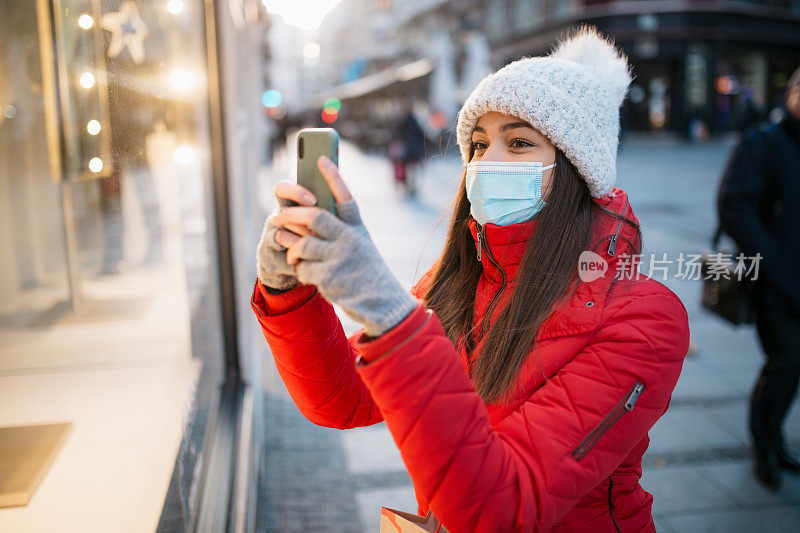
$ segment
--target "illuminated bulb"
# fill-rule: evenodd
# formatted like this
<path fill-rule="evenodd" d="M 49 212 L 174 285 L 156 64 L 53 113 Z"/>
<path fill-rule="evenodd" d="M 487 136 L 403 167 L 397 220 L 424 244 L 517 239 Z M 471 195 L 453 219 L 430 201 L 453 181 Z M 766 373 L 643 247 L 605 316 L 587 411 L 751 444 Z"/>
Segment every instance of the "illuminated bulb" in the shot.
<path fill-rule="evenodd" d="M 188 89 L 193 83 L 194 79 L 191 73 L 184 69 L 177 69 L 171 74 L 170 78 L 170 82 L 172 86 L 176 89 L 180 91 L 184 91 Z"/>
<path fill-rule="evenodd" d="M 173 155 L 173 160 L 177 163 L 183 166 L 187 166 L 193 162 L 195 157 L 194 150 L 191 146 L 186 145 L 182 145 L 176 149 Z"/>
<path fill-rule="evenodd" d="M 167 3 L 167 9 L 171 14 L 178 15 L 183 11 L 184 7 L 184 2 L 181 0 L 169 0 Z"/>
<path fill-rule="evenodd" d="M 103 162 L 100 158 L 96 157 L 90 160 L 89 165 L 89 169 L 94 173 L 99 173 L 103 168 Z"/>
<path fill-rule="evenodd" d="M 101 125 L 99 121 L 93 119 L 93 120 L 89 121 L 87 125 L 87 130 L 90 135 L 97 135 L 101 130 Z"/>
<path fill-rule="evenodd" d="M 95 77 L 89 72 L 84 72 L 80 77 L 79 83 L 83 88 L 88 89 L 93 87 L 95 83 Z"/>
<path fill-rule="evenodd" d="M 303 54 L 305 58 L 310 59 L 314 59 L 319 57 L 320 51 L 320 47 L 318 43 L 314 42 L 309 42 L 304 46 L 303 50 Z"/>
<path fill-rule="evenodd" d="M 78 23 L 79 27 L 85 30 L 89 29 L 93 26 L 94 20 L 90 15 L 86 14 L 82 14 L 78 19 Z"/>

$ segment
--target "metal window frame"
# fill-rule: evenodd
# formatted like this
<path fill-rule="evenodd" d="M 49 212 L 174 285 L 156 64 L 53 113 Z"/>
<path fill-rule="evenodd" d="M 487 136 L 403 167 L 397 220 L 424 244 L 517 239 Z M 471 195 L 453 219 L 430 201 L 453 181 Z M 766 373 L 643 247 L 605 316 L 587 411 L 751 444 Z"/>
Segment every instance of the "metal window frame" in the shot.
<path fill-rule="evenodd" d="M 242 374 L 241 353 L 237 334 L 238 326 L 232 221 L 227 138 L 225 133 L 226 115 L 222 70 L 223 46 L 218 20 L 225 16 L 225 2 L 220 0 L 202 0 L 202 6 L 205 29 L 209 116 L 210 120 L 213 197 L 217 250 L 219 299 L 221 307 L 224 361 L 224 382 L 221 388 L 216 415 L 207 432 L 203 452 L 203 465 L 200 477 L 197 504 L 191 514 L 189 530 L 194 532 L 221 531 L 243 532 L 255 530 L 255 501 L 258 466 L 258 447 L 254 413 L 257 409 L 256 394 Z"/>

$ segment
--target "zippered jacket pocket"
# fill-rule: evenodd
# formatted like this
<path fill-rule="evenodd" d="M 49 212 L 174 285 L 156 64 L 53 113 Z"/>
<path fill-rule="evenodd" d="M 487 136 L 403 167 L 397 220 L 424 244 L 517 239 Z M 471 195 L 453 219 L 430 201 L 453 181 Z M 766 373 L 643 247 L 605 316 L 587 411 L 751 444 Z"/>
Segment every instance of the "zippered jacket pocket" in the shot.
<path fill-rule="evenodd" d="M 632 410 L 641 393 L 645 388 L 645 383 L 639 379 L 622 399 L 578 445 L 571 453 L 576 460 L 580 460 L 595 444 L 604 433 L 625 413 Z"/>

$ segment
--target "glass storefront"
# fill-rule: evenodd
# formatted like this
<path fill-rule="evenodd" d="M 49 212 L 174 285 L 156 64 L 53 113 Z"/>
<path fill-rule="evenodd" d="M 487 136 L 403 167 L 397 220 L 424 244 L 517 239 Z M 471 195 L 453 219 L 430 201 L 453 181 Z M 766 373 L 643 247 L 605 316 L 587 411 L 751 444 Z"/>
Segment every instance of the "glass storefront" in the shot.
<path fill-rule="evenodd" d="M 670 128 L 672 81 L 674 77 L 675 62 L 668 60 L 642 61 L 636 65 L 636 79 L 632 82 L 627 99 L 624 103 L 622 114 L 623 128 L 642 131 L 658 131 Z"/>
<path fill-rule="evenodd" d="M 202 0 L 31 0 L 0 3 L 0 250 L 0 441 L 0 472 L 20 474 L 12 481 L 0 482 L 0 531 L 71 531 L 186 529 L 202 492 L 203 450 L 226 372 L 218 250 L 213 112 L 209 103 L 219 81 L 209 75 L 207 49 L 208 18 Z M 30 462 L 30 476 L 20 468 L 21 460 L 3 465 L 3 457 L 18 457 Z M 256 2 L 226 2 L 232 9 Z"/>

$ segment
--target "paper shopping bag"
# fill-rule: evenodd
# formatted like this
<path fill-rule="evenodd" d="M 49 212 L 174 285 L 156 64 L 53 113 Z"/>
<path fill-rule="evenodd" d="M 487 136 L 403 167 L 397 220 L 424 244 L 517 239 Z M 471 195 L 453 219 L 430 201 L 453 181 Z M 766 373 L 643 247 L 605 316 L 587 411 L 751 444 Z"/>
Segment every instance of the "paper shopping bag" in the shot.
<path fill-rule="evenodd" d="M 388 508 L 382 506 L 381 510 L 380 533 L 448 533 L 435 516 L 429 511 L 427 516 L 425 517 Z"/>

